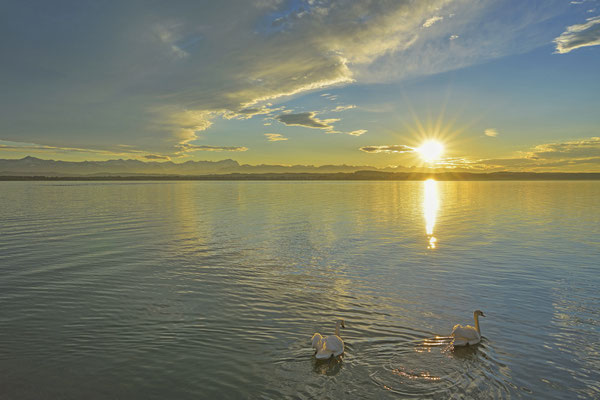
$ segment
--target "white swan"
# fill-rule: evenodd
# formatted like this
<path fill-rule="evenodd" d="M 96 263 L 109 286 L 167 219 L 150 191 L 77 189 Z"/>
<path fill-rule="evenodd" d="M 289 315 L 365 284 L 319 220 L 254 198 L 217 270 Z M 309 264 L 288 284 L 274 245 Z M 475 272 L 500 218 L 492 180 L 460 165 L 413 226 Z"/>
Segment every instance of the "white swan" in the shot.
<path fill-rule="evenodd" d="M 477 309 L 474 313 L 474 319 L 475 327 L 468 325 L 463 327 L 463 326 L 458 324 L 454 326 L 451 336 L 453 337 L 453 346 L 460 346 L 473 345 L 479 343 L 481 339 L 481 334 L 479 324 L 479 316 L 485 317 L 484 313 Z"/>
<path fill-rule="evenodd" d="M 315 357 L 318 359 L 327 359 L 331 357 L 336 357 L 340 355 L 344 352 L 344 343 L 340 336 L 339 331 L 340 327 L 345 328 L 344 320 L 338 320 L 336 323 L 335 335 L 332 335 L 324 337 L 319 333 L 315 333 L 312 337 L 312 347 L 316 350 Z"/>

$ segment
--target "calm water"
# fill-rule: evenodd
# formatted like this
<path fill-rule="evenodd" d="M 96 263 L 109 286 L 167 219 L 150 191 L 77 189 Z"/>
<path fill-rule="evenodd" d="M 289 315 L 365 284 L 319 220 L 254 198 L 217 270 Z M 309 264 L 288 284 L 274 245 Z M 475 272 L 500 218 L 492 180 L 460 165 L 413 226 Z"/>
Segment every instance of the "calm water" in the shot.
<path fill-rule="evenodd" d="M 81 182 L 0 182 L 0 399 L 63 399 L 305 398 L 600 398 L 600 182 Z M 312 357 L 310 338 L 315 331 L 330 335 L 337 317 L 346 319 L 344 360 L 318 363 Z M 441 336 L 449 334 L 454 324 L 472 323 L 472 310 L 480 308 L 488 315 L 481 322 L 484 339 L 480 346 L 453 351 Z"/>

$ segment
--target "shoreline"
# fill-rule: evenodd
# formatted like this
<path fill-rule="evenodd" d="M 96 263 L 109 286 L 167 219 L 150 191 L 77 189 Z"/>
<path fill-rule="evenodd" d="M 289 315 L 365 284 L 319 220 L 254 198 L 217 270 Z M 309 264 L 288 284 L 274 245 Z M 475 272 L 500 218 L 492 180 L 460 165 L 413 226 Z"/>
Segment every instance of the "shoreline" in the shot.
<path fill-rule="evenodd" d="M 120 174 L 85 176 L 19 175 L 0 175 L 0 181 L 303 181 L 421 181 L 429 179 L 440 181 L 574 181 L 586 181 L 600 180 L 600 173 L 542 173 L 520 172 L 470 173 L 404 173 L 386 172 L 358 171 L 353 173 L 257 173 L 245 174 L 241 173 L 223 174 L 193 175 L 136 175 Z"/>

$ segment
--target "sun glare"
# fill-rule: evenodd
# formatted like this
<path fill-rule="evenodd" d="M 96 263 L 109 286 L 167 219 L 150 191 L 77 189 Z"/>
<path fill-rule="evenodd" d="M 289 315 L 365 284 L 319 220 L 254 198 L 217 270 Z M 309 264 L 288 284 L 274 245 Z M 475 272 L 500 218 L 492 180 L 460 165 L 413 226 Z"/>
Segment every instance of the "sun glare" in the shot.
<path fill-rule="evenodd" d="M 428 162 L 432 162 L 438 160 L 443 153 L 444 149 L 443 145 L 440 141 L 433 140 L 426 141 L 419 147 L 416 150 L 424 161 Z"/>

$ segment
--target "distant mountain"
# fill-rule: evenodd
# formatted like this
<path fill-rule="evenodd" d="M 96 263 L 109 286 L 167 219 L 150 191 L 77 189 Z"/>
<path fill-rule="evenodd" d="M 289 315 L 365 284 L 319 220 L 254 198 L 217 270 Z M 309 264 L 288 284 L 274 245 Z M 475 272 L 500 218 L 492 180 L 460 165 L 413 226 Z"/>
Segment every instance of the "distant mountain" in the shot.
<path fill-rule="evenodd" d="M 246 164 L 240 165 L 237 161 L 229 159 L 218 161 L 189 161 L 181 163 L 131 160 L 88 161 L 76 162 L 45 160 L 29 156 L 21 159 L 0 159 L 0 176 L 106 176 L 116 175 L 125 176 L 148 175 L 203 175 L 241 173 L 247 174 L 252 173 L 333 173 L 344 172 L 349 173 L 357 171 L 384 171 L 370 166 L 326 165 L 322 166 L 302 165 L 285 166 L 279 165 L 250 165 Z M 404 169 L 384 169 L 391 171 L 401 171 Z"/>
<path fill-rule="evenodd" d="M 456 169 L 449 171 L 420 168 L 389 167 L 380 169 L 370 166 L 328 165 L 319 166 L 305 165 L 284 166 L 280 165 L 240 165 L 237 161 L 229 159 L 218 161 L 188 161 L 183 163 L 130 160 L 91 161 L 73 162 L 45 160 L 29 156 L 21 159 L 0 159 L 0 180 L 41 179 L 102 179 L 187 179 L 250 180 L 254 179 L 279 180 L 420 180 L 432 177 L 439 180 L 600 180 L 600 173 L 554 173 L 506 172 L 476 173 Z"/>

